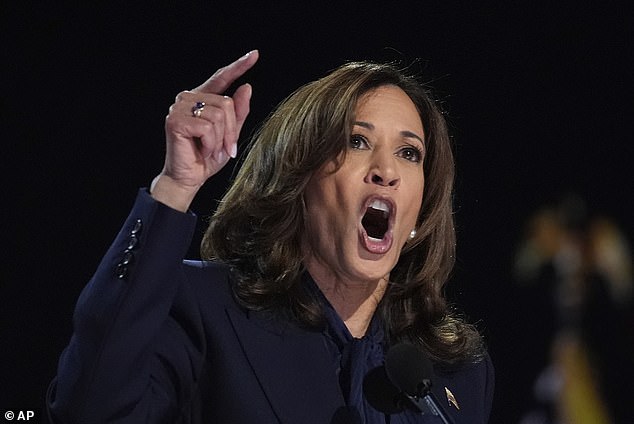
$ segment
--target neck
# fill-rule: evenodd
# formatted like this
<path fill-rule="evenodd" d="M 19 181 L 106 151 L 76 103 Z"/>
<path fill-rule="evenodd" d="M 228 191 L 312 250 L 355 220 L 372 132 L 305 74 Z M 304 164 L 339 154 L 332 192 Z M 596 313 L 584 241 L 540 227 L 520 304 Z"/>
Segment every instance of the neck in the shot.
<path fill-rule="evenodd" d="M 374 281 L 352 281 L 330 274 L 321 271 L 325 268 L 317 267 L 311 267 L 310 264 L 306 264 L 308 270 L 317 285 L 343 321 L 353 337 L 359 338 L 365 335 L 371 320 L 387 288 L 388 276 L 383 277 Z"/>

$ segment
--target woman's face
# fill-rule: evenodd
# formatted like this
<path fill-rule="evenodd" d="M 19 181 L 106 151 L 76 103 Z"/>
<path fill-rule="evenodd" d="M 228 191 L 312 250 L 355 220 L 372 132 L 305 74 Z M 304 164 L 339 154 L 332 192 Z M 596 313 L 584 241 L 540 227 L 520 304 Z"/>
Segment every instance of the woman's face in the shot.
<path fill-rule="evenodd" d="M 389 85 L 377 88 L 364 95 L 357 105 L 354 122 L 344 161 L 338 170 L 334 161 L 327 162 L 313 175 L 304 194 L 306 213 L 306 231 L 303 236 L 305 263 L 313 277 L 328 278 L 352 282 L 372 282 L 388 276 L 398 260 L 401 250 L 415 226 L 422 201 L 424 185 L 423 160 L 425 149 L 423 124 L 414 104 L 404 91 L 396 86 Z"/>

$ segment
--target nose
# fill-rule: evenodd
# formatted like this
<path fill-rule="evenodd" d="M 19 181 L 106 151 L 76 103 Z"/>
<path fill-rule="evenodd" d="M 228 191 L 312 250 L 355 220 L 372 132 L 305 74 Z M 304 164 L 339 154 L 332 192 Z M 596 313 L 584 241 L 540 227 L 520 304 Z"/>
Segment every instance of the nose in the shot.
<path fill-rule="evenodd" d="M 389 152 L 381 152 L 375 151 L 364 182 L 392 188 L 398 188 L 401 179 L 395 162 L 395 157 Z"/>

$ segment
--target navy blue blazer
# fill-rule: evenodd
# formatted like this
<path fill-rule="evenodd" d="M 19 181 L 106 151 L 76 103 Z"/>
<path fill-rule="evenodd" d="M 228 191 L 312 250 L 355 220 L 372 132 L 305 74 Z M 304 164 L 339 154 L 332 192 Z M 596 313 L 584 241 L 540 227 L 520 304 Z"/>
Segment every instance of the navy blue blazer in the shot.
<path fill-rule="evenodd" d="M 226 266 L 208 262 L 184 261 L 196 224 L 196 215 L 180 213 L 153 200 L 145 190 L 141 190 L 129 217 L 78 300 L 73 320 L 74 332 L 59 361 L 58 372 L 47 393 L 49 421 L 61 423 L 303 423 L 330 423 L 345 404 L 331 356 L 320 332 L 310 331 L 264 313 L 249 311 L 238 306 L 232 296 L 230 275 Z M 487 423 L 493 396 L 493 369 L 488 356 L 484 362 L 434 377 L 434 392 L 457 423 Z M 438 417 L 421 416 L 420 423 L 438 423 Z M 447 388 L 453 395 L 455 402 L 449 402 Z"/>

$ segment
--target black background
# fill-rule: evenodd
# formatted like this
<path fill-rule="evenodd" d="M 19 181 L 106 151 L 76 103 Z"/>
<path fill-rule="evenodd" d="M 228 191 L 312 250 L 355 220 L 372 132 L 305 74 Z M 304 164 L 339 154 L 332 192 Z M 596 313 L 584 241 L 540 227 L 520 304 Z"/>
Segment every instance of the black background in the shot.
<path fill-rule="evenodd" d="M 139 186 L 147 186 L 161 168 L 164 150 L 163 119 L 177 92 L 198 85 L 217 69 L 254 48 L 260 49 L 261 60 L 244 79 L 254 86 L 252 113 L 242 133 L 247 136 L 281 99 L 300 85 L 321 76 L 347 60 L 372 59 L 414 62 L 447 109 L 457 157 L 456 213 L 458 237 L 458 263 L 448 292 L 485 334 L 497 371 L 497 394 L 492 423 L 513 423 L 522 409 L 526 387 L 521 386 L 526 338 L 516 330 L 541 313 L 516 295 L 511 274 L 513 255 L 526 221 L 540 206 L 554 202 L 569 192 L 585 198 L 589 214 L 610 216 L 632 241 L 632 114 L 632 16 L 623 2 L 418 2 L 280 2 L 196 2 L 169 5 L 107 2 L 77 6 L 37 3 L 4 6 L 2 33 L 2 174 L 4 242 L 0 306 L 2 329 L 2 372 L 0 383 L 0 410 L 40 409 L 47 384 L 54 375 L 57 358 L 69 339 L 74 302 L 127 214 Z M 223 191 L 231 171 L 227 169 L 205 187 L 192 208 L 205 218 Z"/>

